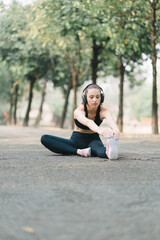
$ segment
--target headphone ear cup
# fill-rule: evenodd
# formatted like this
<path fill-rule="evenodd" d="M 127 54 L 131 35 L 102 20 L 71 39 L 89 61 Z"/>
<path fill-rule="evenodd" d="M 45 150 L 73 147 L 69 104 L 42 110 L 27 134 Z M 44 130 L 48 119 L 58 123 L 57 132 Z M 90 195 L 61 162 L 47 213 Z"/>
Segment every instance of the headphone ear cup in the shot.
<path fill-rule="evenodd" d="M 104 93 L 102 91 L 101 96 L 101 105 L 104 101 Z"/>
<path fill-rule="evenodd" d="M 85 94 L 82 94 L 82 98 L 84 106 L 86 103 L 87 105 L 87 99 Z"/>

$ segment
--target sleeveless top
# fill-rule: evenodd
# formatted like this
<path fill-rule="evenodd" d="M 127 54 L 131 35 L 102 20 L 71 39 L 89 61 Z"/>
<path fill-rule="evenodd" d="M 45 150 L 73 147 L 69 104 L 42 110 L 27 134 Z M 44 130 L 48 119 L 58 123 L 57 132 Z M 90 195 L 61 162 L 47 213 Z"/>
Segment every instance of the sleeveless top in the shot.
<path fill-rule="evenodd" d="M 102 122 L 102 120 L 100 118 L 100 105 L 99 105 L 97 110 L 96 115 L 94 122 L 99 126 Z M 90 130 L 88 127 L 82 124 L 76 119 L 74 119 L 75 125 L 79 128 L 87 130 Z M 85 116 L 88 117 L 88 113 L 86 105 L 84 105 L 85 111 Z"/>

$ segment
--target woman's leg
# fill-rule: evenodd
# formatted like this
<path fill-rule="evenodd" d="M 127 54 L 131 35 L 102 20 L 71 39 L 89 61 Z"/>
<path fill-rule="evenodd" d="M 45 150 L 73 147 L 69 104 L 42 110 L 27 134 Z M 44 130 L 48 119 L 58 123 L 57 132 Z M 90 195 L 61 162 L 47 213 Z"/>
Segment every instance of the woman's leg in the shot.
<path fill-rule="evenodd" d="M 108 158 L 106 154 L 106 146 L 105 148 L 101 140 L 94 140 L 90 142 L 88 147 L 92 147 L 91 148 L 92 155 L 102 158 Z"/>
<path fill-rule="evenodd" d="M 104 146 L 101 140 L 94 140 L 90 142 L 89 147 L 91 147 L 91 151 L 93 155 L 99 157 L 103 158 L 107 158 L 111 160 L 119 159 L 118 158 L 118 139 L 114 139 L 113 137 L 108 137 L 107 140 L 107 147 L 104 147 Z"/>
<path fill-rule="evenodd" d="M 65 154 L 77 154 L 77 149 L 75 144 L 73 140 L 71 139 L 66 139 L 50 135 L 43 135 L 41 138 L 41 143 L 47 148 L 51 151 L 56 153 Z"/>

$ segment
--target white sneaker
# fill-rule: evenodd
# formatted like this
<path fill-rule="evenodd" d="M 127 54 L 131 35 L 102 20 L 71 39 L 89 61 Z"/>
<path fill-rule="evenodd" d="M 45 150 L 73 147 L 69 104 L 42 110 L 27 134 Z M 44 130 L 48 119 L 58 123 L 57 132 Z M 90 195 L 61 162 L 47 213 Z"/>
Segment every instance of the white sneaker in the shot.
<path fill-rule="evenodd" d="M 114 160 L 118 159 L 118 139 L 115 139 L 115 138 L 111 136 L 107 138 L 106 150 L 106 154 L 107 156 L 110 160 Z"/>

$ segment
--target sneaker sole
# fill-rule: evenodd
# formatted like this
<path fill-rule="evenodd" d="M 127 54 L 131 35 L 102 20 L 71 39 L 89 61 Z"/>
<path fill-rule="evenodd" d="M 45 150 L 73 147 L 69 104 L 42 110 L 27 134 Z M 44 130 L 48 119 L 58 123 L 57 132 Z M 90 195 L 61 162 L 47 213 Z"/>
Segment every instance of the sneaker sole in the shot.
<path fill-rule="evenodd" d="M 91 157 L 91 148 L 89 148 L 88 153 L 88 157 Z"/>

